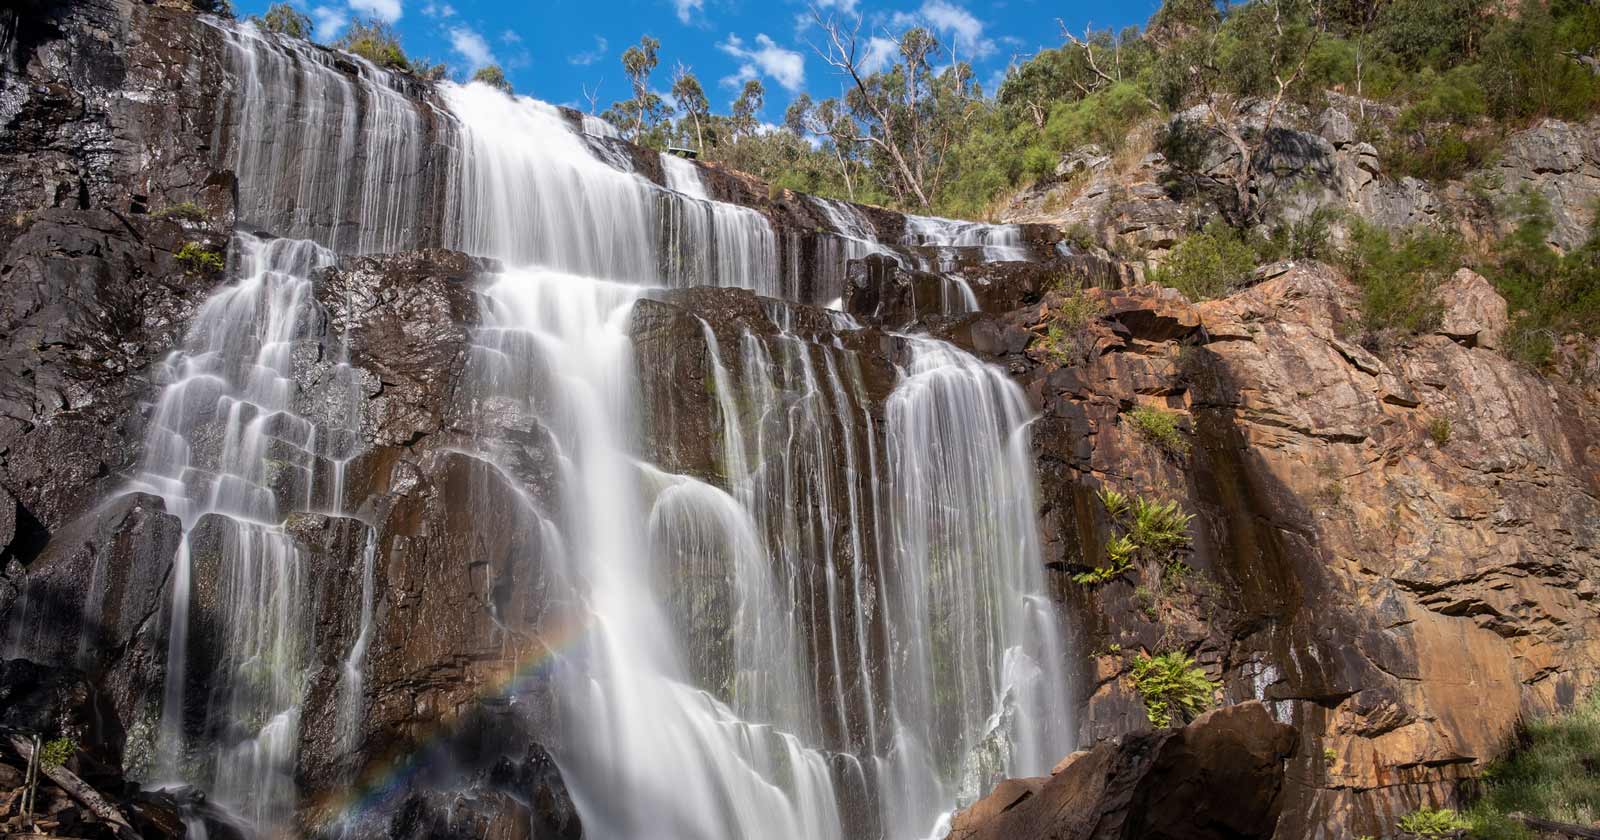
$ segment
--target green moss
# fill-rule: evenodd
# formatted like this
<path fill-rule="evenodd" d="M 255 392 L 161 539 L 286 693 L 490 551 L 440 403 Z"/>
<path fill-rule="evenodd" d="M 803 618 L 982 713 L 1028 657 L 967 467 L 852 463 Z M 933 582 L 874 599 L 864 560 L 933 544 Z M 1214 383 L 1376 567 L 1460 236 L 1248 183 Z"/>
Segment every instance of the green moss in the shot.
<path fill-rule="evenodd" d="M 1153 724 L 1159 728 L 1171 726 L 1175 721 L 1188 722 L 1210 707 L 1218 684 L 1209 679 L 1190 657 L 1177 650 L 1153 656 L 1143 653 L 1133 662 L 1132 677 L 1134 685 L 1144 702 L 1148 716 Z"/>
<path fill-rule="evenodd" d="M 45 743 L 40 750 L 39 760 L 42 767 L 48 769 L 63 766 L 76 752 L 77 748 L 75 742 L 62 736 Z"/>
<path fill-rule="evenodd" d="M 187 242 L 175 253 L 175 258 L 190 271 L 211 272 L 221 271 L 224 267 L 224 261 L 221 254 L 195 242 Z"/>
<path fill-rule="evenodd" d="M 197 204 L 191 201 L 186 201 L 165 208 L 154 215 L 163 218 L 195 222 L 205 222 L 208 218 L 207 212 Z"/>

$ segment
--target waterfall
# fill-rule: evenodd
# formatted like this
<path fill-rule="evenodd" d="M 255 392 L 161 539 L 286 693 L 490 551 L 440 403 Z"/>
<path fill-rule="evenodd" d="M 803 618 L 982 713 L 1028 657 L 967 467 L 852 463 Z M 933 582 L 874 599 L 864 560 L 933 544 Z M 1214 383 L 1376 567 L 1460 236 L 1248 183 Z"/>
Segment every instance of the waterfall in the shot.
<path fill-rule="evenodd" d="M 762 302 L 766 319 L 721 335 L 705 321 L 700 344 L 672 351 L 705 356 L 715 412 L 717 475 L 677 475 L 645 457 L 645 378 L 628 331 L 639 301 L 688 286 L 732 286 L 792 299 L 797 287 L 780 277 L 776 234 L 764 213 L 711 198 L 699 166 L 664 156 L 665 189 L 620 162 L 610 126 L 480 85 L 438 84 L 427 98 L 373 65 L 240 26 L 218 24 L 228 46 L 228 121 L 217 146 L 239 176 L 240 225 L 291 238 L 237 235 L 229 282 L 204 304 L 162 372 L 141 464 L 128 489 L 158 495 L 183 526 L 167 600 L 165 670 L 151 783 L 195 782 L 269 833 L 290 825 L 296 808 L 296 747 L 314 643 L 306 608 L 309 568 L 286 526 L 295 513 L 344 514 L 344 465 L 361 452 L 358 375 L 314 299 L 318 274 L 341 255 L 443 245 L 502 262 L 480 285 L 452 452 L 490 464 L 516 487 L 516 450 L 530 434 L 548 442 L 556 465 L 552 498 L 522 484 L 511 515 L 492 523 L 547 570 L 540 596 L 580 631 L 576 643 L 550 654 L 559 737 L 550 746 L 591 838 L 920 838 L 1002 775 L 1040 775 L 1074 745 L 1064 641 L 1043 581 L 1026 400 L 1003 372 L 931 338 L 871 335 L 902 362 L 892 393 L 865 374 L 852 318 L 798 319 L 782 301 Z M 358 631 L 338 659 L 337 736 L 342 753 L 355 749 L 370 688 L 365 665 L 382 643 L 382 536 L 369 524 L 362 556 Z M 836 233 L 818 288 L 839 295 L 846 260 L 891 251 L 856 207 L 818 200 Z M 1015 230 L 912 217 L 913 247 L 1020 249 Z M 218 623 L 197 633 L 194 603 L 208 604 Z M 469 494 L 450 502 L 485 513 L 486 502 Z M 541 629 L 498 625 L 508 638 Z"/>

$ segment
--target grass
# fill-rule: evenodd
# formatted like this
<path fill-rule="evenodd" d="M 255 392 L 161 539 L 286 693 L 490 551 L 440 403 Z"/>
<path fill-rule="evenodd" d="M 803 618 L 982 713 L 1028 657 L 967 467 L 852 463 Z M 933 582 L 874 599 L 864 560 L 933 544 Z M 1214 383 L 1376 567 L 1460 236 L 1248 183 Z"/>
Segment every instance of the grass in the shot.
<path fill-rule="evenodd" d="M 1458 831 L 1471 828 L 1471 823 L 1453 810 L 1422 808 L 1400 817 L 1397 827 L 1402 831 L 1425 837 L 1443 837 L 1451 835 Z"/>
<path fill-rule="evenodd" d="M 1080 290 L 1061 298 L 1059 303 L 1048 313 L 1046 332 L 1041 341 L 1047 356 L 1061 366 L 1069 366 L 1086 360 L 1092 351 L 1092 337 L 1086 329 L 1103 312 L 1103 302 L 1097 297 L 1091 296 Z"/>
<path fill-rule="evenodd" d="M 1445 417 L 1434 417 L 1429 423 L 1427 429 L 1430 439 L 1437 445 L 1442 447 L 1450 441 L 1452 430 L 1451 421 Z"/>
<path fill-rule="evenodd" d="M 1600 691 L 1596 691 L 1566 714 L 1527 724 L 1516 751 L 1494 763 L 1485 771 L 1485 792 L 1468 812 L 1474 836 L 1492 840 L 1531 840 L 1534 834 L 1507 815 L 1514 812 L 1561 822 L 1589 825 L 1600 819 Z"/>
<path fill-rule="evenodd" d="M 175 253 L 175 258 L 189 270 L 213 272 L 223 270 L 224 262 L 222 255 L 196 242 L 187 242 Z"/>
<path fill-rule="evenodd" d="M 1139 407 L 1130 412 L 1126 416 L 1132 424 L 1145 438 L 1170 457 L 1181 459 L 1189 453 L 1190 446 L 1178 426 L 1179 414 L 1150 407 Z"/>
<path fill-rule="evenodd" d="M 1178 650 L 1153 656 L 1143 653 L 1133 662 L 1132 676 L 1135 688 L 1143 699 L 1149 719 L 1157 728 L 1167 728 L 1178 720 L 1186 723 L 1209 708 L 1218 684 L 1210 680 L 1191 658 Z"/>

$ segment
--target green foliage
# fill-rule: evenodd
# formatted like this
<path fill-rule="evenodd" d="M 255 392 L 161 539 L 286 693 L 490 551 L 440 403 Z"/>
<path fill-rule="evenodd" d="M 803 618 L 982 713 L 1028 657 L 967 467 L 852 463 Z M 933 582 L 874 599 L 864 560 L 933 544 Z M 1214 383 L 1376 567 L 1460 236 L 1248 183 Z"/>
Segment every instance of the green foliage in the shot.
<path fill-rule="evenodd" d="M 1190 235 L 1179 242 L 1163 264 L 1151 272 L 1151 280 L 1156 284 L 1176 289 L 1191 300 L 1198 301 L 1224 297 L 1241 288 L 1258 263 L 1258 255 L 1236 231 L 1218 219 L 1211 222 L 1201 231 Z"/>
<path fill-rule="evenodd" d="M 482 83 L 499 90 L 509 95 L 514 93 L 512 85 L 506 77 L 502 68 L 495 63 L 478 69 L 472 76 L 472 81 Z"/>
<path fill-rule="evenodd" d="M 1363 325 L 1371 335 L 1424 333 L 1437 327 L 1444 308 L 1436 295 L 1438 286 L 1462 264 L 1461 245 L 1455 237 L 1419 228 L 1399 234 L 1358 221 L 1352 225 L 1348 246 L 1336 258 L 1351 278 L 1362 290 Z"/>
<path fill-rule="evenodd" d="M 1103 311 L 1103 303 L 1100 298 L 1079 291 L 1062 298 L 1050 311 L 1042 344 L 1050 358 L 1060 365 L 1066 366 L 1082 362 L 1089 355 L 1091 337 L 1087 332 L 1088 327 Z"/>
<path fill-rule="evenodd" d="M 205 222 L 208 218 L 207 212 L 197 204 L 191 201 L 186 201 L 165 208 L 154 215 L 158 217 L 192 222 Z"/>
<path fill-rule="evenodd" d="M 1512 317 L 1502 344 L 1509 357 L 1539 369 L 1550 362 L 1559 336 L 1568 332 L 1600 336 L 1600 233 L 1592 231 L 1586 243 L 1563 257 L 1547 244 L 1553 224 L 1548 200 L 1538 193 L 1528 189 L 1512 200 L 1505 211 L 1518 221 L 1516 228 L 1496 245 L 1494 262 L 1487 270 L 1488 277 L 1506 300 Z"/>
<path fill-rule="evenodd" d="M 1425 837 L 1441 837 L 1472 827 L 1471 823 L 1452 810 L 1422 808 L 1401 817 L 1397 826 L 1400 830 Z"/>
<path fill-rule="evenodd" d="M 1491 840 L 1532 838 L 1531 833 L 1506 815 L 1515 812 L 1568 823 L 1591 824 L 1600 818 L 1600 775 L 1594 772 L 1595 761 L 1600 757 L 1600 692 L 1595 692 L 1565 714 L 1527 724 L 1520 745 L 1514 752 L 1490 765 L 1483 776 L 1487 784 L 1483 795 L 1468 812 L 1475 836 Z"/>
<path fill-rule="evenodd" d="M 1141 406 L 1125 415 L 1136 429 L 1148 440 L 1169 456 L 1176 458 L 1181 458 L 1189 453 L 1190 446 L 1178 426 L 1178 414 L 1150 407 Z"/>
<path fill-rule="evenodd" d="M 1153 656 L 1143 653 L 1133 662 L 1132 673 L 1134 686 L 1143 700 L 1151 723 L 1159 728 L 1169 727 L 1176 721 L 1186 723 L 1209 708 L 1219 685 L 1208 678 L 1203 669 L 1198 668 L 1193 659 L 1178 650 Z"/>
<path fill-rule="evenodd" d="M 224 261 L 221 254 L 195 242 L 185 242 L 175 254 L 175 258 L 190 271 L 211 272 L 221 271 L 224 267 Z"/>
<path fill-rule="evenodd" d="M 1188 544 L 1190 540 L 1187 530 L 1193 516 L 1183 512 L 1178 502 L 1171 500 L 1165 502 L 1124 494 L 1108 487 L 1097 492 L 1097 497 L 1106 510 L 1118 532 L 1106 543 L 1105 550 L 1108 565 L 1073 575 L 1074 582 L 1088 586 L 1098 585 L 1117 578 L 1132 569 L 1134 561 L 1170 563 L 1176 550 Z"/>
<path fill-rule="evenodd" d="M 333 46 L 364 58 L 381 67 L 407 72 L 413 70 L 411 62 L 401 46 L 398 35 L 391 26 L 378 19 L 351 22 L 343 36 L 334 42 Z"/>
<path fill-rule="evenodd" d="M 252 18 L 253 22 L 261 29 L 295 38 L 308 39 L 312 36 L 313 27 L 311 19 L 286 2 L 280 2 L 270 5 L 264 15 Z"/>
<path fill-rule="evenodd" d="M 51 769 L 63 766 L 76 753 L 77 749 L 75 742 L 68 738 L 60 737 L 44 743 L 40 750 L 39 761 L 42 768 Z"/>
<path fill-rule="evenodd" d="M 1440 416 L 1430 420 L 1427 429 L 1430 438 L 1437 446 L 1443 446 L 1451 440 L 1452 426 L 1450 419 Z"/>

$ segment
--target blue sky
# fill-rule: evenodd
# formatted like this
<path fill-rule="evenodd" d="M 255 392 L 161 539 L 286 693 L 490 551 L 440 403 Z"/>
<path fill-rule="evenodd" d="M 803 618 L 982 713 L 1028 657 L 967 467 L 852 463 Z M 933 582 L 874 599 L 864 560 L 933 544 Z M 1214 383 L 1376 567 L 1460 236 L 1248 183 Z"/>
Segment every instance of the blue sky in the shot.
<path fill-rule="evenodd" d="M 395 25 L 410 56 L 446 63 L 458 79 L 487 62 L 502 65 L 518 92 L 588 110 L 584 92 L 598 91 L 598 110 L 629 94 L 619 54 L 646 33 L 661 41 L 661 62 L 651 86 L 662 92 L 670 86 L 672 68 L 681 61 L 700 78 L 717 112 L 724 112 L 745 78 L 759 77 L 767 89 L 766 120 L 778 121 L 791 97 L 803 90 L 819 98 L 839 94 L 841 81 L 808 45 L 818 34 L 808 23 L 812 4 L 822 13 L 863 17 L 862 40 L 921 24 L 932 29 L 965 60 L 971 60 L 989 93 L 1009 63 L 1060 43 L 1058 17 L 1079 32 L 1089 23 L 1098 28 L 1144 24 L 1160 0 L 1043 2 L 1024 0 L 984 3 L 973 0 L 813 0 L 810 5 L 802 0 L 551 0 L 539 4 L 525 0 L 291 0 L 316 22 L 316 40 L 331 41 L 351 19 L 377 17 Z M 240 16 L 261 13 L 272 0 L 234 0 Z"/>

